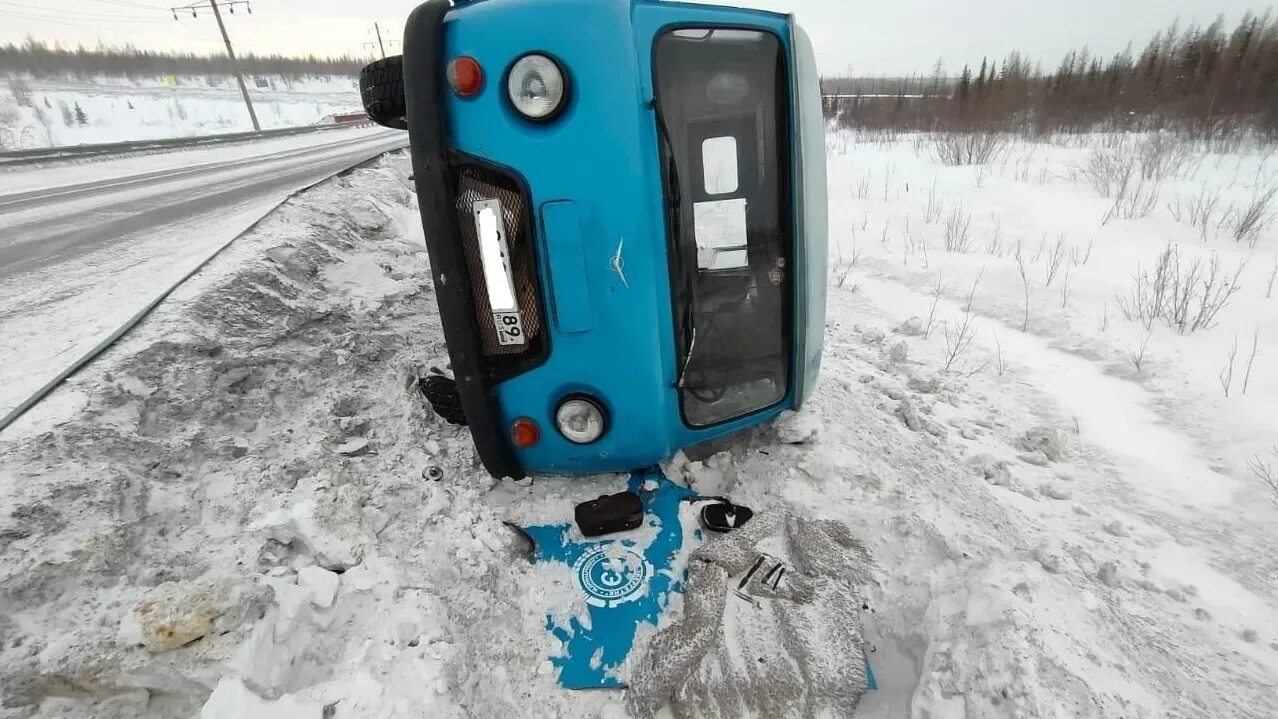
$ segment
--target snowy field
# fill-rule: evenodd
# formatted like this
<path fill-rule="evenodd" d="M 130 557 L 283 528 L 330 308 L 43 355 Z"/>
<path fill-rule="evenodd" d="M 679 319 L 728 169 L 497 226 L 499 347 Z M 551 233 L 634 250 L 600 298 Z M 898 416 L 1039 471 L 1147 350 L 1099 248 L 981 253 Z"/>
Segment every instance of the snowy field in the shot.
<path fill-rule="evenodd" d="M 126 78 L 105 76 L 79 79 L 58 79 L 11 76 L 0 87 L 0 149 L 21 149 L 241 132 L 254 130 L 233 76 L 198 77 L 179 76 Z M 262 129 L 308 125 L 323 121 L 327 115 L 357 111 L 360 107 L 356 77 L 322 76 L 302 80 L 271 76 L 245 76 Z"/>
<path fill-rule="evenodd" d="M 1278 712 L 1278 558 L 1268 549 L 1278 523 L 1273 497 L 1246 465 L 1278 440 L 1277 300 L 1269 296 L 1277 247 L 1265 208 L 1256 234 L 1235 239 L 1240 221 L 1278 175 L 1268 148 L 1186 152 L 1183 162 L 1148 149 L 1158 138 L 1085 136 L 1003 146 L 982 166 L 939 163 L 932 137 L 830 135 L 832 272 L 824 367 L 815 399 L 804 414 L 670 463 L 666 472 L 704 493 L 846 523 L 872 550 L 879 568 L 862 616 L 881 690 L 867 694 L 857 717 L 1272 717 Z M 534 521 L 618 486 L 624 478 L 496 483 L 478 469 L 466 432 L 435 418 L 413 387 L 417 374 L 446 361 L 405 159 L 393 156 L 293 198 L 174 295 L 139 330 L 0 436 L 0 632 L 0 716 L 207 717 L 624 717 L 619 692 L 564 692 L 554 681 L 543 606 L 556 588 L 532 570 L 503 521 Z M 1238 287 L 1195 329 L 1213 254 L 1220 260 L 1209 296 Z M 1167 268 L 1133 300 L 1134 276 L 1154 269 L 1171 242 L 1182 271 Z M 1220 192 L 1205 229 L 1190 224 L 1192 199 Z M 432 465 L 444 471 L 438 482 L 421 478 Z"/>

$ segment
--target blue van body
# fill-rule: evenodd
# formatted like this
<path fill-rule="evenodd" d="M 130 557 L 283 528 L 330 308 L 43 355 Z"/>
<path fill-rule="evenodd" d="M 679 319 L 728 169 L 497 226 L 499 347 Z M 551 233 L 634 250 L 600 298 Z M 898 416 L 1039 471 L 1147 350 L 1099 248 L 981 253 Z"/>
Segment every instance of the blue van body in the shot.
<path fill-rule="evenodd" d="M 493 475 L 622 471 L 657 464 L 682 448 L 770 420 L 784 410 L 797 408 L 809 393 L 819 367 L 824 319 L 826 271 L 824 135 L 810 45 L 789 17 L 769 12 L 651 0 L 479 0 L 443 8 L 434 0 L 415 11 L 405 34 L 404 74 L 415 167 L 428 243 L 465 241 L 441 227 L 453 196 L 436 204 L 432 223 L 429 193 L 450 195 L 459 191 L 455 179 L 431 182 L 459 158 L 490 166 L 519 179 L 536 263 L 534 284 L 543 350 L 513 370 L 493 373 L 476 354 L 475 322 L 463 306 L 466 296 L 449 296 L 458 283 L 474 285 L 474 271 L 431 246 L 431 259 L 453 365 L 480 457 Z M 680 364 L 667 237 L 667 206 L 660 129 L 654 115 L 654 41 L 663 31 L 682 26 L 755 29 L 774 35 L 784 49 L 790 94 L 788 104 L 792 262 L 788 280 L 791 348 L 785 395 L 769 406 L 710 426 L 692 426 L 685 418 L 679 400 Z M 507 99 L 504 76 L 513 60 L 531 51 L 556 58 L 567 75 L 571 98 L 553 122 L 533 123 L 518 114 Z M 574 394 L 598 399 L 607 412 L 607 432 L 589 445 L 574 444 L 555 430 L 557 403 Z M 472 57 L 485 70 L 482 90 L 468 98 L 452 92 L 441 74 L 449 58 Z M 539 442 L 523 449 L 510 442 L 510 427 L 523 417 L 541 427 Z M 421 150 L 418 136 L 427 125 L 437 131 L 435 156 Z"/>

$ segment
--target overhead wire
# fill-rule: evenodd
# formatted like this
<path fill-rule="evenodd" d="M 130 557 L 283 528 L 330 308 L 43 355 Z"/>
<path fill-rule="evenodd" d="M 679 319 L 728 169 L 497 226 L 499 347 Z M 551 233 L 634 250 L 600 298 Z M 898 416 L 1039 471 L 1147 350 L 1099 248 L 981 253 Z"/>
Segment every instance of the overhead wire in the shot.
<path fill-rule="evenodd" d="M 168 12 L 169 8 L 162 6 L 151 5 L 143 3 L 133 2 L 130 0 L 86 0 L 88 1 L 128 7 L 134 7 L 159 11 L 164 12 Z"/>
<path fill-rule="evenodd" d="M 105 14 L 58 9 L 12 2 L 7 0 L 0 0 L 0 6 L 18 8 L 17 12 L 0 8 L 0 12 L 7 16 L 20 14 L 54 20 L 67 19 L 82 19 L 98 21 L 141 21 L 152 22 L 165 20 L 164 16 L 154 15 L 149 16 L 132 15 Z"/>
<path fill-rule="evenodd" d="M 147 19 L 105 19 L 79 18 L 60 16 L 37 15 L 0 9 L 0 17 L 62 23 L 81 26 L 92 27 L 96 25 L 100 27 L 102 23 L 131 25 L 135 27 L 146 26 L 154 21 Z"/>

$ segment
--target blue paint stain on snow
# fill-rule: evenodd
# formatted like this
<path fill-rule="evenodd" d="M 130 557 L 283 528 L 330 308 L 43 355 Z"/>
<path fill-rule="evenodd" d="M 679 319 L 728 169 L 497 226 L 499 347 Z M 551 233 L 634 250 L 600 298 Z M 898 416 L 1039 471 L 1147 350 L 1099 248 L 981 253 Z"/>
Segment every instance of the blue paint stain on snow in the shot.
<path fill-rule="evenodd" d="M 696 495 L 692 490 L 670 481 L 656 467 L 633 472 L 626 488 L 642 497 L 646 525 L 650 528 L 643 542 L 628 538 L 594 540 L 581 537 L 569 523 L 522 528 L 535 543 L 534 562 L 560 562 L 572 566 L 576 586 L 587 599 L 588 625 L 575 616 L 564 627 L 548 613 L 545 628 L 563 643 L 563 655 L 550 659 L 559 669 L 559 683 L 571 689 L 606 687 L 622 688 L 626 685 L 613 671 L 624 662 L 634 643 L 636 630 L 642 622 L 655 625 L 672 592 L 682 592 L 687 575 L 682 562 L 675 562 L 687 550 L 679 517 L 684 500 Z"/>

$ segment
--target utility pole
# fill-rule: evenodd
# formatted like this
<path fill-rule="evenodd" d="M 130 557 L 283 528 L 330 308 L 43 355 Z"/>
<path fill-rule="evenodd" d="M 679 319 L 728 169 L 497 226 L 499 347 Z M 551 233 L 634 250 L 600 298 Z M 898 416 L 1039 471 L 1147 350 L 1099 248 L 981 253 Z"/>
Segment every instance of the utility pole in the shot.
<path fill-rule="evenodd" d="M 246 85 L 237 63 L 232 44 L 222 19 L 217 0 L 206 0 L 213 13 L 225 44 L 230 61 L 233 74 L 234 74 L 255 131 L 260 131 L 261 127 L 257 117 Z M 177 11 L 190 11 L 193 17 L 197 16 L 196 9 L 205 3 L 198 2 L 191 5 L 169 8 L 173 12 L 174 20 L 178 19 Z M 233 14 L 236 3 L 247 5 L 251 15 L 252 9 L 245 0 L 222 0 L 222 4 L 228 6 Z"/>
<path fill-rule="evenodd" d="M 246 105 L 249 114 L 255 131 L 261 130 L 249 93 L 237 64 L 233 48 L 219 10 L 217 0 L 208 0 L 212 9 L 220 31 L 225 43 L 232 69 Z"/>
<path fill-rule="evenodd" d="M 378 42 L 381 52 L 382 58 L 385 59 L 386 57 L 386 53 L 384 45 L 381 36 L 379 24 L 375 21 L 375 31 L 377 36 Z"/>

